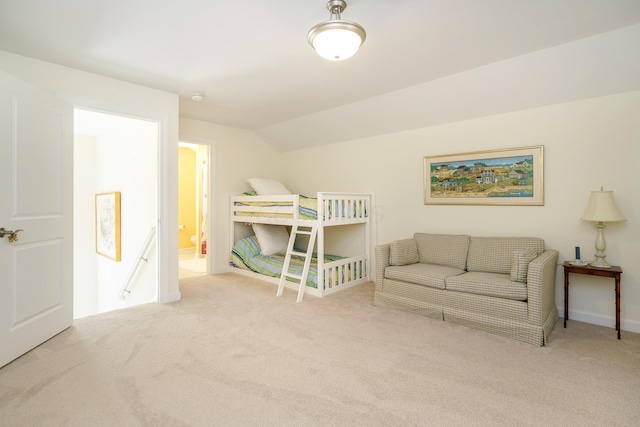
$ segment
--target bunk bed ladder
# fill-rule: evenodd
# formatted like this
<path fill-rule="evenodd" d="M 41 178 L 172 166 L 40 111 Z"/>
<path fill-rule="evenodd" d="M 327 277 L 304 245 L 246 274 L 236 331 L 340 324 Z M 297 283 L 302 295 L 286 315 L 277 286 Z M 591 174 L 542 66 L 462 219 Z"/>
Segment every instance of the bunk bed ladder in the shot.
<path fill-rule="evenodd" d="M 294 278 L 300 280 L 300 282 L 297 299 L 297 303 L 301 302 L 303 298 L 309 271 L 313 254 L 313 250 L 317 233 L 317 223 L 310 226 L 300 226 L 295 221 L 292 228 L 282 271 L 277 292 L 277 297 L 282 295 L 285 283 L 288 277 Z M 300 256 L 304 258 L 304 265 L 302 275 L 294 274 L 289 272 L 289 268 L 292 255 Z M 297 235 L 309 235 L 309 241 L 306 253 L 295 251 L 294 245 Z M 301 230 L 300 227 L 304 228 L 309 230 Z"/>

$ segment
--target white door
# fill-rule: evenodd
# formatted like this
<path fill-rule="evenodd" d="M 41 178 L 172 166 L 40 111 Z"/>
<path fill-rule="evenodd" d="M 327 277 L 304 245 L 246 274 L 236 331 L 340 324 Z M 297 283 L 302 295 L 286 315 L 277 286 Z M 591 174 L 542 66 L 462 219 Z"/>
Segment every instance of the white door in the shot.
<path fill-rule="evenodd" d="M 72 325 L 73 317 L 73 199 L 73 163 L 73 107 L 49 94 L 44 94 L 11 76 L 0 72 L 0 228 L 13 231 L 20 230 L 17 241 L 10 243 L 8 234 L 0 239 L 0 367 L 8 363 Z"/>

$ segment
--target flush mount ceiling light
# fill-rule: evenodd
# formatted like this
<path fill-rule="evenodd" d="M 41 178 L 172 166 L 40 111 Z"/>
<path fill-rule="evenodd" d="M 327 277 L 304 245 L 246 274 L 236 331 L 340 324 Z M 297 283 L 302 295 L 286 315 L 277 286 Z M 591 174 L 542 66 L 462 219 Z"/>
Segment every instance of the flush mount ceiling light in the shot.
<path fill-rule="evenodd" d="M 198 92 L 194 92 L 192 95 L 192 100 L 198 102 L 202 101 L 204 99 L 204 95 L 203 94 Z"/>
<path fill-rule="evenodd" d="M 354 55 L 365 40 L 366 33 L 363 27 L 356 23 L 342 20 L 341 14 L 347 6 L 346 1 L 340 0 L 332 0 L 327 3 L 327 8 L 330 12 L 330 20 L 318 24 L 311 29 L 308 34 L 308 40 L 320 56 L 328 60 L 337 61 L 347 59 Z"/>

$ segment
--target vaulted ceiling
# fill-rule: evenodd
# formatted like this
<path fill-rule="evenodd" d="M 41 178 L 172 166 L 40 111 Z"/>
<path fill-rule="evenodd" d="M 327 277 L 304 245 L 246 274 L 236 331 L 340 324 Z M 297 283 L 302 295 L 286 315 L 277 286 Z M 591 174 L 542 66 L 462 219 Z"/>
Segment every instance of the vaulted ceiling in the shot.
<path fill-rule="evenodd" d="M 640 89 L 638 78 L 630 74 L 639 61 L 626 51 L 612 52 L 605 42 L 599 57 L 594 58 L 592 37 L 617 30 L 624 39 L 626 30 L 640 23 L 640 0 L 350 0 L 341 18 L 361 24 L 367 30 L 367 40 L 353 59 L 334 63 L 320 58 L 306 42 L 307 30 L 329 17 L 325 0 L 193 0 L 169 1 L 147 0 L 0 0 L 0 49 L 178 94 L 181 116 L 193 118 L 254 131 L 281 152 L 289 150 L 466 119 L 484 115 L 627 90 Z M 193 91 L 206 95 L 202 102 L 191 101 Z M 584 80 L 585 68 L 601 77 Z M 545 92 L 544 83 L 551 83 L 552 90 Z"/>

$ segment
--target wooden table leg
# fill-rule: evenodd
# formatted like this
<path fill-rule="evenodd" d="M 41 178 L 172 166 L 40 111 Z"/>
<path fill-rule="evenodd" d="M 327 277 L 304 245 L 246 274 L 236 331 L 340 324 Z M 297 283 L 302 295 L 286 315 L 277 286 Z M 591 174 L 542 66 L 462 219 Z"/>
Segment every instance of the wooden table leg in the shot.
<path fill-rule="evenodd" d="M 564 328 L 566 328 L 568 318 L 568 310 L 569 288 L 569 274 L 565 269 L 564 276 Z"/>
<path fill-rule="evenodd" d="M 616 274 L 615 278 L 615 282 L 616 312 L 616 324 L 617 336 L 619 340 L 621 339 L 620 324 L 620 287 L 621 283 L 620 278 L 620 274 Z"/>

